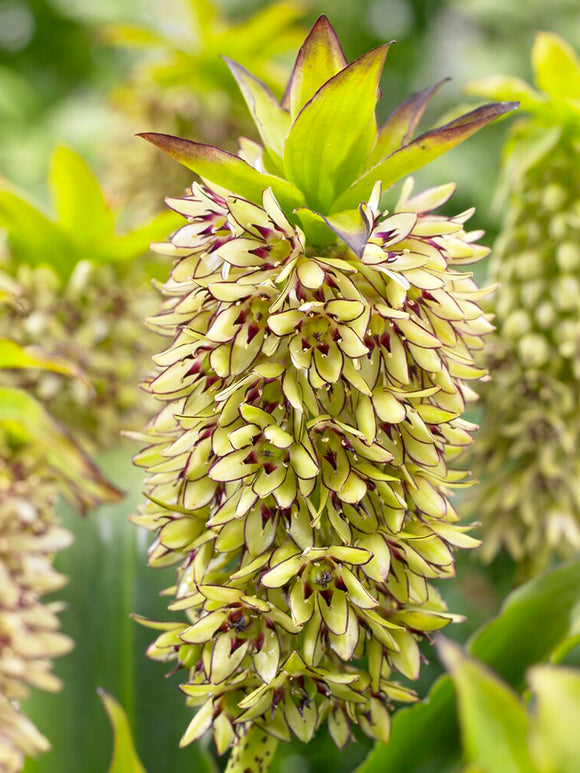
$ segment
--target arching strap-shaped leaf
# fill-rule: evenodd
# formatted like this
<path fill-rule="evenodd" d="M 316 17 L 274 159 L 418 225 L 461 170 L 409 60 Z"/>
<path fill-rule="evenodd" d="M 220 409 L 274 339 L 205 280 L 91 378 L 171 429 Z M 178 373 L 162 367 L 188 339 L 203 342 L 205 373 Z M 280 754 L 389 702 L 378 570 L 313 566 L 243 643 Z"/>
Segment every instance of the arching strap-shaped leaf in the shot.
<path fill-rule="evenodd" d="M 326 225 L 331 238 L 338 236 L 360 258 L 368 241 L 372 226 L 365 203 L 361 203 L 357 209 L 342 212 L 327 217 L 307 208 L 302 208 L 296 211 L 303 223 L 307 224 L 312 221 L 317 222 L 321 225 Z"/>
<path fill-rule="evenodd" d="M 375 111 L 378 95 L 378 86 L 389 44 L 368 52 L 325 83 L 301 111 L 294 122 L 286 140 L 284 154 L 284 165 L 287 176 L 305 195 L 308 206 L 327 215 L 334 201 L 361 173 L 369 153 L 375 142 L 377 129 Z"/>
<path fill-rule="evenodd" d="M 263 191 L 271 187 L 275 197 L 287 215 L 304 203 L 304 198 L 298 189 L 287 181 L 275 176 L 261 173 L 240 158 L 219 148 L 164 134 L 152 133 L 141 133 L 140 136 L 171 156 L 205 180 L 246 198 L 254 203 L 261 205 Z"/>
<path fill-rule="evenodd" d="M 368 160 L 367 167 L 371 167 L 398 148 L 410 142 L 416 128 L 429 102 L 438 90 L 450 78 L 445 78 L 420 92 L 414 94 L 398 106 L 389 116 L 381 128 L 376 143 Z"/>
<path fill-rule="evenodd" d="M 282 100 L 282 107 L 289 111 L 293 121 L 304 106 L 324 84 L 347 66 L 347 62 L 335 31 L 327 17 L 323 14 L 318 19 L 300 48 L 286 92 Z"/>
<path fill-rule="evenodd" d="M 282 108 L 266 85 L 240 65 L 225 56 L 224 58 L 236 80 L 255 122 L 263 142 L 276 166 L 281 170 L 284 142 L 291 125 L 290 114 Z"/>
<path fill-rule="evenodd" d="M 485 771 L 500 770 L 504 773 L 536 773 L 527 745 L 528 719 L 524 706 L 518 695 L 480 662 L 464 653 L 458 645 L 450 641 L 441 640 L 438 647 L 441 658 L 451 676 L 456 690 L 458 711 L 465 761 L 475 764 Z"/>
<path fill-rule="evenodd" d="M 121 706 L 113 697 L 103 690 L 99 688 L 99 694 L 107 713 L 113 729 L 114 743 L 112 758 L 108 773 L 147 773 L 136 752 L 127 715 Z"/>
<path fill-rule="evenodd" d="M 501 102 L 482 106 L 442 126 L 422 134 L 412 142 L 388 156 L 369 170 L 338 198 L 333 207 L 333 211 L 338 211 L 356 206 L 358 202 L 363 201 L 368 197 L 375 183 L 381 180 L 383 191 L 403 177 L 424 166 L 463 141 L 495 119 L 517 107 L 519 103 L 509 102 Z"/>
<path fill-rule="evenodd" d="M 580 99 L 580 59 L 572 47 L 558 35 L 548 32 L 538 32 L 532 48 L 532 63 L 537 87 L 555 99 Z"/>
<path fill-rule="evenodd" d="M 106 200 L 97 180 L 83 159 L 67 147 L 61 146 L 54 151 L 49 177 L 49 184 L 56 216 L 62 228 L 73 241 L 84 245 L 102 242 L 114 235 L 114 220 L 113 213 Z"/>

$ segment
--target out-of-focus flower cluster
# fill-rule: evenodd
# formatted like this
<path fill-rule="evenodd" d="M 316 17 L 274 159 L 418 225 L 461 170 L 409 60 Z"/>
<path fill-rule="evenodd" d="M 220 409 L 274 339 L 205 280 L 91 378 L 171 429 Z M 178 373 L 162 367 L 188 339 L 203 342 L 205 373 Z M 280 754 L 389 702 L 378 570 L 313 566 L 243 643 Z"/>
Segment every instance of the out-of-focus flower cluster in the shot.
<path fill-rule="evenodd" d="M 146 413 L 147 401 L 135 388 L 135 383 L 146 375 L 154 348 L 141 331 L 142 319 L 153 312 L 156 298 L 148 285 L 147 270 L 135 264 L 122 272 L 110 265 L 97 266 L 87 261 L 79 264 L 65 284 L 51 267 L 22 264 L 14 269 L 15 281 L 12 285 L 18 294 L 18 302 L 0 321 L 0 334 L 16 336 L 23 345 L 40 344 L 53 354 L 74 362 L 90 379 L 64 381 L 58 374 L 36 371 L 27 372 L 26 378 L 19 374 L 19 383 L 39 396 L 56 417 L 79 432 L 92 448 L 107 446 L 117 441 L 123 429 L 135 427 Z"/>
<path fill-rule="evenodd" d="M 489 367 L 494 379 L 482 390 L 485 406 L 485 421 L 474 455 L 482 482 L 472 503 L 475 514 L 487 528 L 482 555 L 489 558 L 505 547 L 517 561 L 525 561 L 533 572 L 555 552 L 565 555 L 580 548 L 580 278 L 580 126 L 577 103 L 580 96 L 580 62 L 570 47 L 554 35 L 543 33 L 536 38 L 532 56 L 541 93 L 516 79 L 498 76 L 473 83 L 471 90 L 486 96 L 503 94 L 502 88 L 518 88 L 523 95 L 523 107 L 531 114 L 514 126 L 506 149 L 504 182 L 509 198 L 505 219 L 490 266 L 492 277 L 500 286 L 493 303 L 497 331 L 489 342 Z"/>
<path fill-rule="evenodd" d="M 220 754 L 253 726 L 284 741 L 292 734 L 307 742 L 324 720 L 339 747 L 348 743 L 355 723 L 372 737 L 387 741 L 391 702 L 413 700 L 413 693 L 392 680 L 397 671 L 414 680 L 420 669 L 419 641 L 454 619 L 429 581 L 454 575 L 453 549 L 477 545 L 461 524 L 447 494 L 467 476 L 447 466 L 470 443 L 473 425 L 459 417 L 474 395 L 467 382 L 485 374 L 472 359 L 491 327 L 478 304 L 482 292 L 462 268 L 488 254 L 476 241 L 481 234 L 463 230 L 471 211 L 450 218 L 433 214 L 454 192 L 451 184 L 411 197 L 412 181 L 408 180 L 393 214 L 380 213 L 378 185 L 365 211 L 370 233 L 358 256 L 341 242 L 321 252 L 310 247 L 300 229 L 290 225 L 270 191 L 264 191 L 262 208 L 234 195 L 193 184 L 190 196 L 167 201 L 189 221 L 159 250 L 178 258 L 164 290 L 169 299 L 149 325 L 172 342 L 156 359 L 160 371 L 147 387 L 164 405 L 142 438 L 148 445 L 135 460 L 149 471 L 147 503 L 134 521 L 158 534 L 149 555 L 152 566 L 179 565 L 171 610 L 185 612 L 185 621 L 149 624 L 164 631 L 148 651 L 154 659 L 173 661 L 189 675 L 182 689 L 192 704 L 201 706 L 183 738 L 184 745 L 211 728 Z"/>
<path fill-rule="evenodd" d="M 60 681 L 51 672 L 52 660 L 68 652 L 73 642 L 59 631 L 58 602 L 43 604 L 42 597 L 59 589 L 67 580 L 53 569 L 52 560 L 54 553 L 70 544 L 71 535 L 56 523 L 52 509 L 59 490 L 57 479 L 46 475 L 45 465 L 30 449 L 18 451 L 4 444 L 0 449 L 0 771 L 18 771 L 23 767 L 24 755 L 33 756 L 49 747 L 47 741 L 20 711 L 17 702 L 28 696 L 30 686 L 50 691 L 60 689 Z"/>
<path fill-rule="evenodd" d="M 104 478 L 62 425 L 58 424 L 39 401 L 23 388 L 24 373 L 34 370 L 82 379 L 79 369 L 62 358 L 46 356 L 40 348 L 22 346 L 10 338 L 3 336 L 0 340 L 0 532 L 0 770 L 4 773 L 16 773 L 22 769 L 25 756 L 34 756 L 50 747 L 48 742 L 20 711 L 19 702 L 28 695 L 30 686 L 50 691 L 59 689 L 61 683 L 51 672 L 53 659 L 66 653 L 73 646 L 68 637 L 59 632 L 58 602 L 44 603 L 42 597 L 59 589 L 67 580 L 53 568 L 53 554 L 70 544 L 71 535 L 59 525 L 54 514 L 54 505 L 59 495 L 65 496 L 74 507 L 82 513 L 102 502 L 117 500 L 120 495 Z M 18 300 L 4 290 L 0 293 L 3 316 L 9 308 L 18 306 Z"/>
<path fill-rule="evenodd" d="M 32 205 L 27 196 L 6 185 L 0 185 L 0 227 L 6 234 L 0 260 L 0 287 L 6 287 L 17 299 L 5 309 L 0 321 L 0 336 L 13 339 L 23 346 L 38 345 L 56 357 L 64 357 L 85 373 L 86 380 L 73 379 L 64 384 L 60 376 L 41 369 L 18 373 L 18 384 L 36 394 L 57 418 L 81 436 L 89 448 L 101 448 L 117 441 L 122 430 L 137 426 L 146 414 L 147 404 L 134 385 L 149 372 L 153 347 L 141 330 L 142 320 L 154 310 L 155 296 L 151 287 L 151 273 L 160 268 L 147 258 L 150 240 L 165 234 L 175 221 L 168 212 L 145 221 L 129 232 L 118 233 L 117 215 L 92 172 L 78 155 L 61 146 L 55 152 L 49 178 L 54 212 L 48 217 L 41 206 Z"/>

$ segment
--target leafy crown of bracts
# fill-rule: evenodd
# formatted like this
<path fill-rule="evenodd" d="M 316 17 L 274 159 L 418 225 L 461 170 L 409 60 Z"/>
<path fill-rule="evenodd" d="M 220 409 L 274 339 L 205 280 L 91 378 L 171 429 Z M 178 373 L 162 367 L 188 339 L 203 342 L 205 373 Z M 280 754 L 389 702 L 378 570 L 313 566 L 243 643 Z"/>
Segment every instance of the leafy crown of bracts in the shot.
<path fill-rule="evenodd" d="M 334 31 L 323 15 L 316 23 L 300 50 L 286 91 L 280 105 L 264 84 L 235 62 L 226 60 L 246 100 L 263 143 L 264 150 L 246 142 L 246 160 L 216 147 L 162 134 L 144 133 L 140 135 L 199 175 L 206 182 L 233 192 L 257 204 L 261 203 L 263 191 L 270 188 L 285 214 L 294 222 L 298 219 L 306 235 L 317 243 L 335 241 L 335 234 L 344 239 L 344 232 L 354 228 L 368 230 L 368 222 L 359 208 L 369 198 L 376 183 L 380 181 L 383 191 L 408 174 L 422 167 L 466 139 L 491 121 L 517 106 L 517 102 L 499 102 L 480 107 L 442 126 L 412 138 L 422 114 L 442 82 L 412 96 L 394 110 L 379 131 L 375 111 L 379 95 L 379 82 L 390 43 L 371 50 L 349 65 Z"/>
<path fill-rule="evenodd" d="M 374 110 L 386 45 L 347 65 L 331 25 L 322 16 L 303 45 L 283 102 L 278 106 L 264 86 L 236 64 L 230 63 L 254 114 L 265 147 L 243 140 L 241 158 L 207 146 L 161 135 L 144 135 L 201 176 L 185 197 L 166 200 L 188 220 L 159 250 L 177 259 L 164 290 L 168 300 L 149 325 L 172 341 L 156 359 L 158 374 L 145 385 L 165 405 L 139 438 L 147 444 L 135 462 L 148 469 L 147 502 L 134 522 L 158 533 L 149 553 L 152 566 L 179 565 L 171 610 L 184 612 L 187 621 L 147 624 L 162 631 L 148 653 L 159 661 L 174 660 L 189 676 L 181 688 L 197 711 L 181 742 L 186 745 L 211 728 L 219 754 L 234 746 L 229 771 L 264 771 L 277 740 L 309 739 L 325 720 L 337 745 L 347 744 L 355 723 L 373 738 L 388 740 L 391 702 L 413 700 L 414 693 L 391 680 L 395 670 L 414 680 L 420 671 L 419 640 L 454 619 L 429 580 L 454 576 L 453 548 L 478 545 L 459 524 L 447 490 L 467 484 L 466 473 L 449 470 L 448 464 L 471 440 L 473 426 L 459 417 L 474 394 L 465 381 L 485 375 L 472 356 L 492 327 L 477 304 L 482 293 L 462 267 L 485 256 L 489 250 L 476 244 L 481 232 L 463 230 L 472 210 L 450 218 L 432 213 L 454 193 L 450 184 L 412 196 L 413 180 L 407 180 L 392 214 L 380 211 L 381 189 L 443 152 L 513 105 L 491 105 L 411 141 L 411 135 L 435 87 L 412 97 L 395 111 L 378 134 Z"/>

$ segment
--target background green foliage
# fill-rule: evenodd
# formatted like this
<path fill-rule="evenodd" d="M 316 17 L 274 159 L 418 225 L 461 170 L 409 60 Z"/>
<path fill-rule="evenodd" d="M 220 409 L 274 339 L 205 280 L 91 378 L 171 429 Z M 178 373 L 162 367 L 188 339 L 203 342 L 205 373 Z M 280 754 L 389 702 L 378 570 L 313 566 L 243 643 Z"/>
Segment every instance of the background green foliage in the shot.
<path fill-rule="evenodd" d="M 129 495 L 126 500 L 81 520 L 63 505 L 58 513 L 76 538 L 75 545 L 58 558 L 58 568 L 72 577 L 69 587 L 59 595 L 68 603 L 62 628 L 77 641 L 76 651 L 56 665 L 67 686 L 62 694 L 34 696 L 24 708 L 53 743 L 53 751 L 26 766 L 26 771 L 104 773 L 110 764 L 113 746 L 110 727 L 96 690 L 100 686 L 116 697 L 126 711 L 140 757 L 148 773 L 191 771 L 210 773 L 213 764 L 199 745 L 178 751 L 178 739 L 191 714 L 172 683 L 179 677 L 163 680 L 163 666 L 147 661 L 143 653 L 152 636 L 128 619 L 131 610 L 152 617 L 161 615 L 164 604 L 156 595 L 171 580 L 145 567 L 146 537 L 125 520 L 140 500 L 141 474 L 130 466 L 130 446 L 121 444 L 102 459 L 105 470 Z M 127 125 L 110 96 L 113 89 L 124 83 L 143 53 L 106 46 L 103 27 L 115 23 L 156 26 L 162 32 L 180 35 L 187 0 L 102 0 L 98 4 L 79 0 L 0 0 L 0 174 L 44 203 L 50 199 L 45 181 L 54 144 L 64 142 L 104 173 L 110 146 L 126 138 Z M 305 0 L 305 27 L 321 12 L 329 13 L 350 60 L 375 45 L 394 38 L 398 42 L 389 55 L 382 87 L 381 117 L 410 94 L 448 75 L 454 80 L 443 89 L 423 124 L 426 128 L 459 100 L 466 81 L 500 71 L 530 79 L 528 54 L 536 28 L 561 33 L 574 47 L 580 48 L 580 22 L 576 0 L 529 0 L 525 5 L 516 0 Z M 408 773 L 451 770 L 460 763 L 458 728 L 454 716 L 451 682 L 447 679 L 434 687 L 430 707 L 412 708 L 395 719 L 390 747 L 377 751 L 363 769 L 365 773 L 404 770 Z M 562 609 L 570 599 L 550 584 L 532 612 L 538 630 L 523 629 L 521 618 L 497 636 L 497 621 L 471 641 L 470 652 L 496 668 L 504 680 L 521 690 L 525 667 L 547 657 L 574 630 Z M 500 213 L 490 209 L 506 127 L 501 121 L 418 174 L 419 183 L 458 182 L 453 207 L 477 205 L 474 227 L 486 227 L 490 244 L 497 230 Z M 458 583 L 447 582 L 442 589 L 452 610 L 467 614 L 468 621 L 446 632 L 461 642 L 497 613 L 513 581 L 513 568 L 505 559 L 484 570 L 473 556 L 458 561 Z M 371 746 L 367 739 L 339 753 L 326 734 L 319 734 L 308 748 L 296 742 L 284 745 L 276 759 L 272 773 L 342 773 L 360 763 Z M 411 725 L 417 733 L 430 725 L 418 722 L 443 702 L 452 736 L 442 734 L 439 716 L 431 738 L 410 734 L 405 741 L 400 727 Z M 434 749 L 438 743 L 448 753 L 452 766 L 445 768 L 440 759 L 410 763 L 411 749 Z M 245 0 L 225 0 L 218 4 L 236 20 L 267 4 Z M 442 669 L 433 650 L 424 652 L 430 661 L 416 687 L 423 696 Z M 538 651 L 525 662 L 518 660 L 516 644 L 536 642 Z M 128 223 L 140 219 L 129 200 L 124 217 Z M 573 567 L 550 578 L 556 584 L 579 570 Z M 512 610 L 529 598 L 529 589 L 510 602 Z M 105 188 L 112 201 L 120 195 L 105 178 Z M 193 139 L 212 141 L 212 126 Z M 553 631 L 553 639 L 543 645 L 539 636 Z M 554 627 L 557 613 L 562 612 L 561 627 Z M 497 660 L 507 652 L 513 661 Z"/>

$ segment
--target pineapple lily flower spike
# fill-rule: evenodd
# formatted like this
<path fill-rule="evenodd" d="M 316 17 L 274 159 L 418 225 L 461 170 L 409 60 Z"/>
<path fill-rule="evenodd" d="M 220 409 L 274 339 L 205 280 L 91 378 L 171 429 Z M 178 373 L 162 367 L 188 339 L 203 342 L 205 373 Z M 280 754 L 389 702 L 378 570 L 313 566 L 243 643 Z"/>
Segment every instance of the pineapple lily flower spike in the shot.
<path fill-rule="evenodd" d="M 468 84 L 468 92 L 485 98 L 519 95 L 523 114 L 512 126 L 503 153 L 502 183 L 497 198 L 505 213 L 489 270 L 493 279 L 502 282 L 492 307 L 497 332 L 489 342 L 487 357 L 495 377 L 482 391 L 482 400 L 488 417 L 471 460 L 483 483 L 468 505 L 480 517 L 486 533 L 481 557 L 490 560 L 500 551 L 507 551 L 519 565 L 521 577 L 541 571 L 554 556 L 567 557 L 580 551 L 580 266 L 580 56 L 566 41 L 549 32 L 537 32 L 530 58 L 536 88 L 513 76 L 491 75 Z"/>
<path fill-rule="evenodd" d="M 188 222 L 158 249 L 177 258 L 164 292 L 169 297 L 150 325 L 172 341 L 156 359 L 159 374 L 145 385 L 164 406 L 139 439 L 147 444 L 135 462 L 148 469 L 147 502 L 134 522 L 158 534 L 149 554 L 151 566 L 179 565 L 170 609 L 184 615 L 182 622 L 141 621 L 162 631 L 148 653 L 160 661 L 176 660 L 185 677 L 182 689 L 191 705 L 200 707 L 181 740 L 185 746 L 211 729 L 220 755 L 233 746 L 228 771 L 265 771 L 278 740 L 309 740 L 325 721 L 336 744 L 345 746 L 355 724 L 373 738 L 388 741 L 392 701 L 414 701 L 414 692 L 394 682 L 394 671 L 415 680 L 420 668 L 419 641 L 453 620 L 430 580 L 454 575 L 453 548 L 477 546 L 451 505 L 447 490 L 465 484 L 465 475 L 446 466 L 471 440 L 473 426 L 459 417 L 474 394 L 465 381 L 485 375 L 472 359 L 490 325 L 476 302 L 482 293 L 460 267 L 484 257 L 489 251 L 476 243 L 480 233 L 463 231 L 471 210 L 451 218 L 431 214 L 453 194 L 453 184 L 412 196 L 412 180 L 407 180 L 392 215 L 379 211 L 380 191 L 447 150 L 496 117 L 515 107 L 513 103 L 486 106 L 412 141 L 411 134 L 436 86 L 408 99 L 378 132 L 375 115 L 379 80 L 388 46 L 379 47 L 348 66 L 330 22 L 321 16 L 303 45 L 281 105 L 256 78 L 230 61 L 265 145 L 242 140 L 242 158 L 209 146 L 162 135 L 143 135 L 200 175 L 187 196 L 167 200 Z"/>

